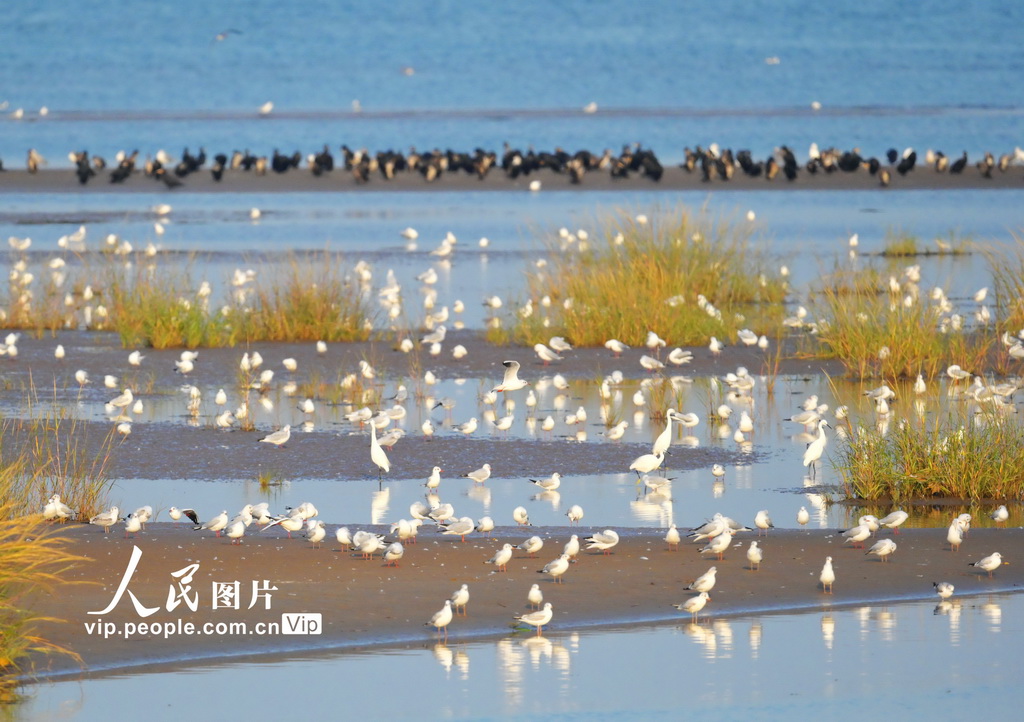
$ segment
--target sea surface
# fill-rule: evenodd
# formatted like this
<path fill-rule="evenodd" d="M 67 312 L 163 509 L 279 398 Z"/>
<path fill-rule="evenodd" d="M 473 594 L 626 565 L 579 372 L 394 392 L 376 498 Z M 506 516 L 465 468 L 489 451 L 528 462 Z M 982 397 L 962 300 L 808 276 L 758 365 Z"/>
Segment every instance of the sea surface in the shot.
<path fill-rule="evenodd" d="M 260 0 L 160 0 L 145 3 L 14 0 L 6 5 L 0 36 L 5 65 L 0 100 L 9 104 L 0 123 L 0 156 L 7 167 L 21 167 L 28 147 L 36 147 L 56 167 L 68 165 L 67 152 L 77 148 L 109 156 L 122 149 L 151 153 L 203 146 L 211 153 L 248 148 L 259 154 L 330 147 L 498 149 L 505 140 L 520 147 L 604 150 L 640 141 L 668 160 L 679 160 L 684 147 L 714 142 L 764 155 L 783 143 L 803 154 L 812 141 L 880 155 L 891 147 L 939 148 L 950 154 L 1008 151 L 1024 141 L 1024 50 L 1019 38 L 1024 6 L 1010 2 L 895 4 L 882 0 L 835 5 L 786 0 L 773 3 L 682 3 L 660 0 L 635 5 L 614 1 L 465 3 L 398 0 L 386 4 L 316 0 L 299 4 Z M 265 118 L 257 110 L 268 100 L 275 106 Z M 18 121 L 7 115 L 19 108 L 25 113 Z"/>

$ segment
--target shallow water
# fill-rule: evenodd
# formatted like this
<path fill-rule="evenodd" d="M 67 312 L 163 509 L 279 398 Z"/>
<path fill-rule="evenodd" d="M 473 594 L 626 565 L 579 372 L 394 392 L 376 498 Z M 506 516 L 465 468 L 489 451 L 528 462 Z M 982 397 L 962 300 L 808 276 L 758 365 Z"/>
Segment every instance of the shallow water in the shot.
<path fill-rule="evenodd" d="M 592 229 L 614 209 L 648 213 L 654 208 L 706 208 L 712 218 L 730 219 L 754 230 L 754 247 L 791 270 L 792 304 L 804 303 L 810 286 L 836 267 L 876 265 L 898 276 L 910 264 L 920 264 L 923 288 L 941 285 L 952 299 L 966 299 L 980 287 L 993 284 L 983 255 L 932 255 L 886 262 L 871 256 L 883 250 L 887 233 L 905 233 L 918 237 L 920 248 L 936 252 L 935 238 L 972 240 L 987 244 L 1011 243 L 1024 224 L 1024 191 L 903 191 L 899 193 L 796 191 L 765 193 L 570 192 L 528 195 L 505 193 L 258 194 L 182 194 L 169 198 L 164 194 L 11 194 L 0 197 L 0 235 L 33 238 L 29 269 L 41 279 L 48 274 L 43 266 L 58 250 L 57 239 L 87 224 L 87 248 L 98 251 L 108 233 L 118 234 L 140 252 L 151 242 L 169 254 L 158 262 L 167 269 L 188 269 L 196 288 L 203 279 L 214 285 L 214 302 L 222 303 L 227 282 L 235 268 L 253 268 L 266 278 L 287 267 L 287 252 L 340 252 L 348 268 L 361 259 L 371 264 L 374 288 L 382 287 L 388 269 L 392 269 L 405 294 L 405 311 L 414 321 L 422 318 L 419 274 L 432 267 L 438 271 L 436 310 L 463 300 L 467 311 L 451 318 L 470 328 L 483 328 L 486 311 L 481 301 L 496 294 L 510 304 L 526 301 L 525 274 L 544 250 L 543 235 L 562 227 Z M 450 231 L 458 240 L 454 255 L 447 263 L 430 254 Z M 846 239 L 856 232 L 860 239 L 858 259 L 850 261 Z M 420 232 L 413 251 L 399 233 L 410 225 Z M 151 209 L 169 201 L 174 210 L 160 218 Z M 249 219 L 249 209 L 257 206 L 264 214 L 257 223 Z M 754 225 L 740 219 L 750 209 L 757 215 Z M 153 229 L 158 219 L 166 229 L 161 237 Z M 72 254 L 63 253 L 73 268 L 80 263 Z M 477 244 L 484 236 L 491 242 L 486 250 Z M 382 313 L 375 323 L 382 327 L 387 321 Z"/>
<path fill-rule="evenodd" d="M 613 718 L 678 719 L 679 713 L 778 720 L 845 714 L 850 708 L 895 709 L 914 718 L 957 715 L 983 708 L 986 715 L 1012 717 L 1020 699 L 1014 662 L 1024 625 L 1024 596 L 1016 594 L 956 598 L 938 607 L 932 602 L 875 605 L 753 617 L 683 620 L 677 624 L 565 633 L 552 626 L 541 639 L 524 632 L 494 641 L 460 643 L 454 627 L 446 645 L 306 655 L 102 675 L 87 680 L 44 683 L 29 689 L 34 696 L 17 711 L 26 720 L 101 716 L 114 698 L 120 707 L 168 715 L 195 714 L 198 700 L 204 717 L 232 715 L 247 703 L 282 705 L 299 698 L 303 715 L 337 715 L 339 697 L 321 692 L 324 684 L 343 684 L 346 717 L 371 719 L 385 714 L 392 719 L 422 718 L 424 704 L 440 718 L 608 719 Z M 403 693 L 396 704 L 393 695 L 400 684 Z"/>

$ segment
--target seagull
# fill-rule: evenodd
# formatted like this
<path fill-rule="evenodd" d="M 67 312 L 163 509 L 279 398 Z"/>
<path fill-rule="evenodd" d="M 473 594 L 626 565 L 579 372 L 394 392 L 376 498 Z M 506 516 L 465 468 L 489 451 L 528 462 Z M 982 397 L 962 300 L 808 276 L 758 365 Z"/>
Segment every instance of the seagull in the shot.
<path fill-rule="evenodd" d="M 232 540 L 231 544 L 241 544 L 241 540 L 245 533 L 246 527 L 245 521 L 240 517 L 231 521 L 226 528 L 225 535 Z"/>
<path fill-rule="evenodd" d="M 681 540 L 680 535 L 674 522 L 668 529 L 664 538 L 665 542 L 667 543 L 670 550 L 678 550 L 678 546 Z"/>
<path fill-rule="evenodd" d="M 485 563 L 496 565 L 499 571 L 507 571 L 507 563 L 511 560 L 513 552 L 513 546 L 506 542 L 495 554 L 492 558 L 486 561 Z"/>
<path fill-rule="evenodd" d="M 888 556 L 896 551 L 897 545 L 892 539 L 881 539 L 874 544 L 864 555 L 873 554 L 879 556 L 880 560 L 884 562 L 887 561 Z"/>
<path fill-rule="evenodd" d="M 538 480 L 532 478 L 528 480 L 545 491 L 554 491 L 561 485 L 560 474 L 557 472 L 553 472 L 549 478 Z"/>
<path fill-rule="evenodd" d="M 533 584 L 528 593 L 527 598 L 532 608 L 540 607 L 543 603 L 543 594 L 540 588 L 539 584 Z"/>
<path fill-rule="evenodd" d="M 50 520 L 57 520 L 62 522 L 74 517 L 77 517 L 77 513 L 61 501 L 59 494 L 54 494 L 44 507 L 43 514 L 45 519 Z"/>
<path fill-rule="evenodd" d="M 560 361 L 564 358 L 542 343 L 538 343 L 534 345 L 533 349 L 545 366 L 554 361 Z"/>
<path fill-rule="evenodd" d="M 445 639 L 447 639 L 447 627 L 452 620 L 453 616 L 451 599 L 445 600 L 444 607 L 433 615 L 429 621 L 423 626 L 434 626 L 440 636 L 443 629 Z"/>
<path fill-rule="evenodd" d="M 797 513 L 797 522 L 802 525 L 806 525 L 809 521 L 810 518 L 809 513 L 803 505 Z"/>
<path fill-rule="evenodd" d="M 832 557 L 828 555 L 819 577 L 819 580 L 825 593 L 833 594 L 833 587 L 836 576 L 832 564 Z"/>
<path fill-rule="evenodd" d="M 572 505 L 566 513 L 571 526 L 574 524 L 578 525 L 584 515 L 584 511 L 580 505 Z"/>
<path fill-rule="evenodd" d="M 469 601 L 470 597 L 468 588 L 468 584 L 462 584 L 460 588 L 453 593 L 450 599 L 452 605 L 457 613 L 461 607 L 463 615 L 466 615 L 466 607 Z"/>
<path fill-rule="evenodd" d="M 993 575 L 994 571 L 1003 564 L 1008 564 L 1008 562 L 1003 562 L 1000 552 L 996 552 L 976 562 L 970 563 L 969 566 L 986 571 L 990 579 Z"/>
<path fill-rule="evenodd" d="M 133 513 L 125 518 L 125 538 L 128 538 L 129 534 L 136 535 L 142 528 L 142 521 Z"/>
<path fill-rule="evenodd" d="M 487 515 L 477 521 L 476 530 L 479 533 L 487 533 L 494 530 L 495 526 L 493 519 Z"/>
<path fill-rule="evenodd" d="M 572 350 L 572 347 L 563 337 L 555 336 L 549 340 L 548 346 L 557 353 L 561 353 Z"/>
<path fill-rule="evenodd" d="M 91 518 L 89 523 L 93 525 L 98 525 L 104 527 L 104 533 L 108 533 L 110 527 L 117 523 L 119 519 L 119 511 L 118 507 L 114 506 L 107 511 L 96 515 Z"/>
<path fill-rule="evenodd" d="M 474 521 L 471 517 L 463 517 L 449 524 L 442 533 L 446 535 L 457 535 L 461 537 L 461 541 L 465 542 L 465 536 L 475 530 L 476 525 Z"/>
<path fill-rule="evenodd" d="M 619 543 L 619 537 L 618 533 L 611 529 L 607 529 L 602 532 L 595 533 L 594 535 L 586 539 L 588 550 L 597 549 L 601 551 L 603 555 L 611 554 L 610 550 Z"/>
<path fill-rule="evenodd" d="M 312 543 L 314 548 L 318 548 L 323 540 L 326 536 L 326 529 L 323 521 L 311 519 L 308 519 L 305 535 L 309 542 Z"/>
<path fill-rule="evenodd" d="M 774 527 L 767 510 L 759 510 L 755 517 L 755 525 L 758 530 L 759 537 L 762 530 L 763 530 L 767 533 L 768 530 Z"/>
<path fill-rule="evenodd" d="M 260 442 L 271 444 L 280 448 L 284 446 L 290 437 L 290 425 L 284 425 L 281 429 L 277 430 L 258 440 Z"/>
<path fill-rule="evenodd" d="M 524 526 L 530 526 L 527 510 L 523 506 L 518 506 L 512 511 L 513 520 L 518 524 Z"/>
<path fill-rule="evenodd" d="M 870 526 L 863 524 L 859 524 L 841 533 L 845 541 L 852 542 L 854 547 L 858 546 L 863 547 L 863 542 L 872 535 Z"/>
<path fill-rule="evenodd" d="M 938 583 L 933 583 L 936 593 L 943 601 L 953 595 L 955 589 L 954 585 L 948 582 L 936 582 Z"/>
<path fill-rule="evenodd" d="M 734 536 L 730 530 L 727 530 L 711 539 L 705 547 L 701 549 L 699 553 L 703 554 L 708 553 L 716 554 L 720 562 L 724 557 L 724 553 L 731 545 Z"/>
<path fill-rule="evenodd" d="M 720 464 L 715 463 L 712 467 L 712 475 L 716 478 L 721 478 L 725 476 L 725 468 Z"/>
<path fill-rule="evenodd" d="M 469 421 L 455 427 L 456 430 L 468 436 L 472 434 L 477 430 L 478 424 L 476 417 L 472 417 Z"/>
<path fill-rule="evenodd" d="M 174 522 L 179 522 L 183 515 L 192 521 L 194 525 L 199 524 L 197 514 L 193 509 L 189 508 L 180 509 L 173 506 L 169 510 L 169 515 Z"/>
<path fill-rule="evenodd" d="M 542 627 L 550 623 L 553 616 L 552 606 L 552 602 L 546 602 L 542 610 L 516 616 L 515 619 L 519 621 L 537 628 L 537 636 L 541 635 Z"/>
<path fill-rule="evenodd" d="M 899 529 L 897 528 L 909 518 L 909 514 L 902 510 L 896 510 L 877 521 L 882 526 L 893 529 L 895 534 L 899 534 Z"/>
<path fill-rule="evenodd" d="M 536 553 L 543 547 L 544 543 L 542 538 L 536 535 L 529 538 L 516 547 L 517 548 L 528 553 L 531 558 L 535 557 Z"/>
<path fill-rule="evenodd" d="M 108 402 L 109 405 L 115 408 L 123 409 L 131 405 L 134 401 L 134 397 L 131 389 L 125 389 L 123 393 Z"/>
<path fill-rule="evenodd" d="M 210 530 L 214 531 L 217 537 L 220 537 L 220 533 L 228 524 L 229 518 L 226 510 L 223 510 L 220 514 L 212 518 L 198 527 L 201 530 Z"/>
<path fill-rule="evenodd" d="M 489 463 L 485 463 L 481 468 L 462 475 L 463 478 L 469 478 L 478 483 L 482 483 L 491 477 L 491 468 Z"/>
<path fill-rule="evenodd" d="M 434 466 L 430 475 L 427 479 L 424 485 L 430 490 L 432 491 L 438 488 L 441 482 L 441 468 L 437 466 Z"/>
<path fill-rule="evenodd" d="M 265 526 L 263 530 L 279 525 L 286 530 L 288 538 L 291 538 L 291 533 L 300 531 L 305 525 L 305 521 L 299 513 L 291 516 L 281 516 L 276 518 Z"/>
<path fill-rule="evenodd" d="M 752 541 L 747 551 L 747 558 L 750 563 L 750 569 L 753 571 L 757 571 L 763 558 L 763 550 L 760 549 L 757 541 Z"/>
<path fill-rule="evenodd" d="M 705 591 L 696 596 L 692 597 L 680 604 L 673 605 L 677 609 L 691 614 L 695 624 L 697 620 L 700 612 L 702 611 L 710 599 L 709 593 Z"/>
<path fill-rule="evenodd" d="M 652 493 L 669 493 L 671 485 L 671 479 L 660 476 L 653 476 L 645 474 L 640 478 L 646 488 L 650 489 Z"/>
<path fill-rule="evenodd" d="M 615 357 L 619 357 L 629 346 L 613 338 L 608 340 L 604 343 L 604 347 L 612 352 Z"/>
<path fill-rule="evenodd" d="M 517 376 L 520 368 L 520 362 L 513 360 L 505 360 L 503 364 L 505 371 L 502 383 L 492 389 L 493 392 L 506 392 L 519 390 L 529 385 L 528 383 Z"/>
<path fill-rule="evenodd" d="M 400 560 L 404 555 L 404 546 L 399 542 L 393 542 L 384 550 L 384 558 L 386 561 L 386 566 L 391 566 L 392 564 L 397 567 Z"/>
<path fill-rule="evenodd" d="M 683 589 L 698 592 L 710 592 L 714 587 L 716 583 L 716 578 L 717 568 L 713 566 Z"/>
<path fill-rule="evenodd" d="M 379 471 L 378 475 L 379 481 L 382 477 L 382 474 L 390 471 L 390 463 L 384 450 L 378 441 L 376 434 L 376 428 L 374 424 L 370 424 L 371 434 L 370 456 L 373 463 L 378 467 Z"/>
<path fill-rule="evenodd" d="M 1005 505 L 1000 505 L 997 509 L 990 513 L 990 518 L 996 523 L 1002 523 L 1007 521 L 1009 517 L 1009 513 Z"/>
<path fill-rule="evenodd" d="M 357 532 L 353 536 L 353 551 L 360 553 L 365 560 L 371 559 L 373 554 L 385 548 L 383 541 L 383 537 L 369 532 Z"/>
<path fill-rule="evenodd" d="M 947 532 L 947 541 L 951 546 L 951 551 L 957 552 L 962 543 L 963 539 L 963 526 L 959 519 L 954 519 L 950 525 Z"/>
<path fill-rule="evenodd" d="M 555 583 L 561 583 L 561 577 L 569 569 L 569 555 L 564 553 L 554 560 L 545 565 L 538 573 L 543 573 L 552 576 Z"/>

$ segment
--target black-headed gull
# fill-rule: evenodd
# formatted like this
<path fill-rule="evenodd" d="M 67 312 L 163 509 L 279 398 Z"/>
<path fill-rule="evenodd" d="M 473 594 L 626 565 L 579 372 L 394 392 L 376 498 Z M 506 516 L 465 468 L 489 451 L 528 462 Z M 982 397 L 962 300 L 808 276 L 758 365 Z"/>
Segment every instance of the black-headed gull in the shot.
<path fill-rule="evenodd" d="M 443 632 L 445 640 L 447 637 L 447 627 L 453 619 L 452 600 L 446 600 L 443 608 L 434 614 L 428 622 L 423 626 L 434 626 L 439 635 Z"/>
<path fill-rule="evenodd" d="M 466 610 L 470 597 L 468 586 L 468 584 L 462 584 L 460 588 L 453 593 L 450 599 L 456 613 L 461 609 L 463 615 L 466 615 Z"/>
<path fill-rule="evenodd" d="M 523 623 L 537 627 L 537 635 L 540 636 L 542 627 L 550 623 L 553 616 L 552 602 L 546 602 L 541 610 L 521 615 L 517 615 L 515 619 Z"/>
<path fill-rule="evenodd" d="M 603 555 L 611 554 L 611 549 L 619 543 L 619 537 L 618 533 L 610 529 L 605 530 L 594 534 L 590 537 L 586 539 L 588 550 L 595 549 L 600 550 Z"/>
<path fill-rule="evenodd" d="M 269 434 L 259 439 L 259 442 L 270 444 L 280 448 L 286 444 L 290 437 L 290 425 L 285 425 L 280 429 Z"/>
<path fill-rule="evenodd" d="M 705 591 L 696 596 L 689 598 L 683 603 L 674 605 L 677 609 L 691 614 L 694 622 L 698 619 L 700 611 L 702 611 L 710 599 L 709 593 Z"/>
<path fill-rule="evenodd" d="M 864 554 L 869 555 L 873 554 L 878 556 L 882 562 L 887 561 L 888 556 L 896 551 L 897 545 L 892 539 L 880 539 Z"/>
<path fill-rule="evenodd" d="M 518 373 L 521 366 L 519 362 L 514 360 L 507 360 L 502 363 L 505 368 L 503 381 L 497 386 L 492 389 L 493 392 L 508 392 L 518 390 L 528 386 L 528 383 L 518 377 Z"/>
<path fill-rule="evenodd" d="M 89 523 L 93 525 L 98 525 L 103 527 L 105 533 L 109 533 L 109 528 L 118 522 L 119 518 L 119 511 L 118 507 L 114 506 L 108 510 L 92 517 Z"/>
<path fill-rule="evenodd" d="M 833 587 L 836 576 L 832 564 L 832 556 L 827 556 L 820 574 L 819 580 L 825 593 L 832 594 L 833 592 Z"/>
<path fill-rule="evenodd" d="M 544 542 L 542 538 L 536 535 L 527 539 L 518 546 L 517 548 L 528 553 L 531 558 L 535 557 L 537 552 L 544 546 Z"/>
<path fill-rule="evenodd" d="M 506 543 L 497 551 L 493 557 L 484 563 L 493 564 L 497 567 L 499 571 L 507 571 L 507 563 L 511 560 L 513 553 L 513 545 Z"/>
<path fill-rule="evenodd" d="M 752 541 L 747 551 L 747 558 L 750 564 L 749 568 L 753 571 L 759 570 L 760 564 L 763 559 L 763 550 L 760 549 L 757 541 Z"/>
<path fill-rule="evenodd" d="M 550 575 L 557 584 L 562 581 L 561 577 L 569 569 L 569 555 L 564 553 L 554 560 L 545 565 L 538 573 L 542 573 Z"/>
<path fill-rule="evenodd" d="M 986 571 L 990 579 L 993 575 L 994 571 L 1004 564 L 1008 564 L 1008 562 L 1004 562 L 1000 553 L 996 552 L 976 562 L 970 563 L 969 566 Z"/>

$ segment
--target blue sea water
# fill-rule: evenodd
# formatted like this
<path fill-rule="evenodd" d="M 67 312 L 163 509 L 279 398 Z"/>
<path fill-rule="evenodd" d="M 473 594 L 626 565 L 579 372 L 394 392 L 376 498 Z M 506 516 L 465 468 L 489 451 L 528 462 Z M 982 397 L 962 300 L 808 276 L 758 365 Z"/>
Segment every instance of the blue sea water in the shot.
<path fill-rule="evenodd" d="M 939 2 L 911 4 L 872 0 L 849 4 L 778 2 L 677 3 L 666 0 L 629 4 L 609 0 L 557 3 L 534 0 L 488 3 L 396 1 L 387 3 L 166 0 L 146 3 L 19 0 L 7 4 L 0 34 L 5 60 L 0 100 L 10 103 L 0 123 L 0 155 L 9 167 L 19 166 L 28 147 L 36 147 L 56 165 L 65 164 L 67 151 L 78 147 L 109 155 L 124 147 L 145 152 L 203 145 L 215 153 L 246 147 L 260 153 L 331 146 L 497 148 L 506 140 L 517 145 L 600 149 L 641 141 L 672 161 L 686 145 L 714 142 L 764 153 L 784 142 L 803 152 L 811 141 L 881 154 L 891 146 L 937 147 L 949 153 L 1009 150 L 1024 141 L 1024 47 L 1018 42 L 1024 7 L 1015 2 Z M 276 105 L 269 117 L 260 117 L 256 109 L 269 100 Z M 6 115 L 19 107 L 26 112 L 20 121 Z M 586 115 L 581 108 L 593 101 L 599 111 Z"/>

